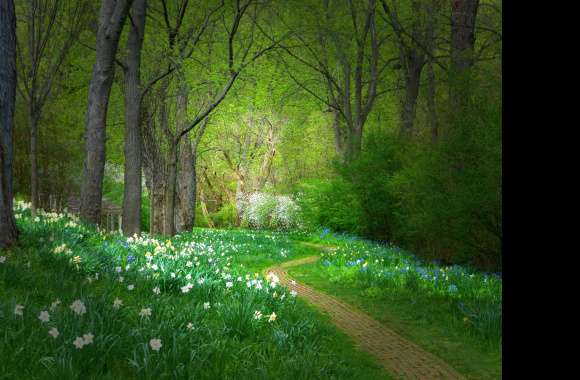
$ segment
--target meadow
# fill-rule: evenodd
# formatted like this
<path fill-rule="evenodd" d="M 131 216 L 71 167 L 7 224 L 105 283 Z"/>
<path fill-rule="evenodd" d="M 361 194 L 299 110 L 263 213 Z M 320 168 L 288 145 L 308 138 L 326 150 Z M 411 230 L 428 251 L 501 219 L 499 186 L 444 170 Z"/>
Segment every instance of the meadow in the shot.
<path fill-rule="evenodd" d="M 440 357 L 469 378 L 480 379 L 501 379 L 502 359 L 502 273 L 487 273 L 465 266 L 453 265 L 447 266 L 437 262 L 426 262 L 396 246 L 378 243 L 343 234 L 334 234 L 326 229 L 317 234 L 311 234 L 307 239 L 326 248 L 318 262 L 290 269 L 289 273 L 298 280 L 345 301 L 354 306 Z"/>
<path fill-rule="evenodd" d="M 128 378 L 150 379 L 169 378 L 233 379 L 311 379 L 346 378 L 381 379 L 389 377 L 370 357 L 354 348 L 348 338 L 330 325 L 324 317 L 278 285 L 276 278 L 267 278 L 259 271 L 270 264 L 307 254 L 310 248 L 295 249 L 297 243 L 284 234 L 266 232 L 197 230 L 190 234 L 180 234 L 169 240 L 160 240 L 144 235 L 126 238 L 119 234 L 108 234 L 80 224 L 73 216 L 42 212 L 35 218 L 31 218 L 27 203 L 17 202 L 16 213 L 22 242 L 19 247 L 0 256 L 0 357 L 0 379 L 87 378 L 109 379 Z"/>

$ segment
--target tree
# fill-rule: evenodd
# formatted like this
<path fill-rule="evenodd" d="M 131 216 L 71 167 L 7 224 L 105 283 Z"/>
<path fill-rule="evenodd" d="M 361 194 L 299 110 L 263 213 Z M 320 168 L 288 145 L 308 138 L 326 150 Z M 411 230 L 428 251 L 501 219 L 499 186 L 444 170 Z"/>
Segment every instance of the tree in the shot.
<path fill-rule="evenodd" d="M 309 41 L 301 31 L 295 30 L 293 35 L 297 41 L 293 46 L 282 46 L 288 55 L 307 68 L 318 77 L 318 81 L 326 88 L 326 94 L 322 96 L 314 89 L 288 70 L 288 74 L 301 88 L 327 106 L 329 111 L 333 113 L 336 151 L 343 162 L 350 162 L 360 155 L 364 126 L 376 100 L 383 93 L 377 90 L 381 74 L 388 65 L 380 66 L 380 47 L 386 39 L 379 36 L 376 23 L 376 0 L 368 0 L 365 7 L 353 1 L 348 1 L 346 9 L 337 5 L 331 6 L 327 0 L 323 4 L 323 14 L 315 36 L 309 39 L 317 41 L 317 46 Z M 350 22 L 344 21 L 346 17 Z"/>
<path fill-rule="evenodd" d="M 14 115 L 16 88 L 16 20 L 13 0 L 0 1 L 0 248 L 8 248 L 18 240 L 18 232 L 13 212 L 12 164 L 13 156 L 13 141 Z"/>
<path fill-rule="evenodd" d="M 141 86 L 140 70 L 141 64 L 141 53 L 144 36 L 147 4 L 145 0 L 134 0 L 131 9 L 131 27 L 127 42 L 127 59 L 123 65 L 125 97 L 125 125 L 124 154 L 125 158 L 124 175 L 123 218 L 122 230 L 125 235 L 139 234 L 141 230 L 142 167 L 141 105 L 143 93 Z"/>
<path fill-rule="evenodd" d="M 99 223 L 101 208 L 103 180 L 106 155 L 105 149 L 106 131 L 106 119 L 111 88 L 114 79 L 115 59 L 120 37 L 132 0 L 102 0 L 99 16 L 99 24 L 97 32 L 96 51 L 96 58 L 89 87 L 88 102 L 85 125 L 85 155 L 81 191 L 80 215 L 83 220 L 94 223 Z"/>
<path fill-rule="evenodd" d="M 451 53 L 449 90 L 450 108 L 459 111 L 464 110 L 468 94 L 468 90 L 470 79 L 470 70 L 474 62 L 475 33 L 476 20 L 479 4 L 479 0 L 454 0 L 451 6 Z"/>
<path fill-rule="evenodd" d="M 83 17 L 87 9 L 87 1 L 67 2 L 52 0 L 30 0 L 24 4 L 25 9 L 23 18 L 26 28 L 26 43 L 16 45 L 18 49 L 19 71 L 18 92 L 28 105 L 30 132 L 31 202 L 31 213 L 35 215 L 39 200 L 38 139 L 38 129 L 43 110 L 49 97 L 63 65 L 67 57 L 83 28 Z"/>

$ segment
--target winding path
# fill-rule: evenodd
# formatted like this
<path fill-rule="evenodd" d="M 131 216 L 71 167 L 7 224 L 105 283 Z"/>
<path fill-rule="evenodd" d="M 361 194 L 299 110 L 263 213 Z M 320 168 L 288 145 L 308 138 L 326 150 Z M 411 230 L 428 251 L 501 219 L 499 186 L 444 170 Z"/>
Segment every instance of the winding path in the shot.
<path fill-rule="evenodd" d="M 286 272 L 285 268 L 311 263 L 318 260 L 320 256 L 310 256 L 302 259 L 289 261 L 266 269 L 265 274 L 272 273 L 279 277 L 281 285 L 296 291 L 298 295 L 320 310 L 328 314 L 335 325 L 353 339 L 357 345 L 374 356 L 378 361 L 390 374 L 405 379 L 419 379 L 423 380 L 446 379 L 465 379 L 445 362 L 376 321 L 365 314 L 331 296 L 299 283 L 292 279 Z"/>

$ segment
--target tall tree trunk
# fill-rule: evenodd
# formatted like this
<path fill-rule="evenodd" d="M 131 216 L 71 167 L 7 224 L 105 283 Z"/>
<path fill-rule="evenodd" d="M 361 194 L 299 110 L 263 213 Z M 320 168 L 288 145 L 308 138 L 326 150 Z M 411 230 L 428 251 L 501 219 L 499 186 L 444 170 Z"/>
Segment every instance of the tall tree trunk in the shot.
<path fill-rule="evenodd" d="M 30 154 L 31 176 L 31 212 L 33 217 L 35 217 L 38 206 L 39 198 L 39 190 L 38 159 L 38 122 L 39 118 L 34 107 L 30 106 Z"/>
<path fill-rule="evenodd" d="M 189 136 L 184 136 L 181 140 L 179 147 L 178 191 L 177 192 L 179 206 L 177 212 L 177 224 L 176 226 L 177 232 L 191 231 L 195 214 L 195 166 L 191 143 Z"/>
<path fill-rule="evenodd" d="M 142 142 L 140 118 L 141 114 L 140 106 L 141 102 L 140 70 L 141 50 L 143 42 L 146 16 L 146 0 L 134 0 L 132 7 L 132 25 L 127 44 L 128 54 L 124 76 L 125 98 L 125 132 L 124 151 L 125 157 L 124 180 L 123 215 L 123 221 L 122 228 L 125 235 L 139 234 L 141 230 L 142 169 Z"/>
<path fill-rule="evenodd" d="M 14 114 L 16 89 L 16 20 L 13 0 L 1 0 L 0 5 L 0 248 L 6 248 L 15 244 L 18 238 L 18 232 L 13 212 L 13 198 L 12 175 Z"/>
<path fill-rule="evenodd" d="M 178 149 L 178 143 L 172 142 L 169 146 L 167 172 L 165 194 L 165 202 L 163 234 L 170 236 L 174 235 L 176 230 L 175 225 L 175 211 L 177 179 Z"/>
<path fill-rule="evenodd" d="M 470 79 L 470 70 L 473 65 L 473 57 L 475 41 L 475 26 L 479 0 L 453 0 L 451 8 L 451 57 L 449 97 L 451 109 L 453 113 L 460 112 L 464 109 L 468 95 L 468 91 Z"/>
<path fill-rule="evenodd" d="M 186 135 L 181 140 L 179 144 L 179 161 L 177 195 L 178 204 L 176 228 L 177 232 L 192 231 L 195 214 L 195 193 L 194 172 L 195 168 L 190 136 Z M 184 78 L 180 78 L 180 82 L 177 86 L 176 113 L 176 120 L 177 130 L 179 131 L 187 127 L 188 92 L 189 90 L 185 82 Z"/>
<path fill-rule="evenodd" d="M 405 68 L 405 94 L 401 111 L 402 130 L 403 134 L 410 136 L 414 134 L 414 124 L 416 116 L 416 109 L 419 92 L 420 82 L 420 78 L 423 64 L 411 61 L 406 63 L 412 67 Z"/>
<path fill-rule="evenodd" d="M 88 92 L 88 102 L 85 126 L 85 153 L 81 192 L 80 217 L 87 222 L 98 223 L 100 219 L 104 171 L 106 155 L 105 149 L 106 143 L 106 122 L 109 98 L 114 76 L 114 62 L 122 29 L 132 0 L 102 0 L 100 11 L 96 45 L 96 61 L 94 65 Z"/>
<path fill-rule="evenodd" d="M 437 0 L 431 0 L 426 6 L 426 16 L 427 14 L 426 26 L 427 58 L 427 102 L 429 125 L 432 141 L 437 141 L 439 132 L 438 129 L 438 125 L 436 105 L 436 88 L 435 75 L 433 61 L 433 57 L 435 53 L 435 17 L 434 13 Z"/>

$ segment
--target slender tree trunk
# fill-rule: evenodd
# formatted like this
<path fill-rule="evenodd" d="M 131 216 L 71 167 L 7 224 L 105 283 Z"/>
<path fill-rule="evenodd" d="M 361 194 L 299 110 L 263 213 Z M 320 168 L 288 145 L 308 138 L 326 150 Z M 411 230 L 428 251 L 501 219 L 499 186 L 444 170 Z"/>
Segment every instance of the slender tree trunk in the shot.
<path fill-rule="evenodd" d="M 125 235 L 139 234 L 141 230 L 142 170 L 142 147 L 141 124 L 140 118 L 141 114 L 140 106 L 141 102 L 140 67 L 141 51 L 144 35 L 146 12 L 146 0 L 134 0 L 132 7 L 132 25 L 127 44 L 128 52 L 124 81 L 125 93 L 125 134 L 124 151 L 125 157 L 124 180 L 123 215 L 123 221 L 122 228 Z"/>
<path fill-rule="evenodd" d="M 165 204 L 163 234 L 170 236 L 174 235 L 176 230 L 175 225 L 175 204 L 177 181 L 178 146 L 177 142 L 172 142 L 169 147 L 167 173 L 167 179 L 165 193 Z"/>
<path fill-rule="evenodd" d="M 405 80 L 406 85 L 405 88 L 405 96 L 403 102 L 401 113 L 402 129 L 403 134 L 409 136 L 414 135 L 414 124 L 416 116 L 416 110 L 417 100 L 419 95 L 420 79 L 422 68 L 422 63 L 409 62 L 407 63 L 412 66 L 406 69 Z"/>
<path fill-rule="evenodd" d="M 202 212 L 207 221 L 208 227 L 210 228 L 214 228 L 215 226 L 212 221 L 207 206 L 207 202 L 203 191 L 200 187 L 200 202 L 202 210 Z"/>
<path fill-rule="evenodd" d="M 38 207 L 39 197 L 39 186 L 38 163 L 38 122 L 39 118 L 34 108 L 30 106 L 30 154 L 31 176 L 31 212 L 33 217 L 36 216 L 36 212 Z"/>
<path fill-rule="evenodd" d="M 473 56 L 475 41 L 475 25 L 479 2 L 479 0 L 453 0 L 451 8 L 451 59 L 449 97 L 452 112 L 461 112 L 464 108 L 469 95 L 468 91 L 470 79 L 470 70 L 473 65 Z"/>
<path fill-rule="evenodd" d="M 434 13 L 436 0 L 432 0 L 426 5 L 427 23 L 426 38 L 428 51 L 427 58 L 427 104 L 429 119 L 429 125 L 431 133 L 432 142 L 437 142 L 439 132 L 438 129 L 438 125 L 436 105 L 436 82 L 433 61 L 433 56 L 435 53 L 435 17 Z"/>
<path fill-rule="evenodd" d="M 177 223 L 176 228 L 178 232 L 191 231 L 193 227 L 193 223 L 195 216 L 195 184 L 194 180 L 195 172 L 194 153 L 192 152 L 191 139 L 187 134 L 181 140 L 179 144 L 179 162 L 177 196 L 178 196 Z M 187 127 L 188 88 L 182 77 L 177 89 L 176 114 L 176 123 L 178 132 Z"/>
<path fill-rule="evenodd" d="M 81 186 L 81 196 L 80 215 L 83 220 L 94 223 L 98 223 L 100 218 L 102 197 L 102 191 L 106 154 L 105 150 L 106 140 L 106 122 L 109 98 L 114 76 L 114 62 L 121 32 L 132 0 L 102 0 L 99 18 L 99 27 L 97 32 L 96 51 L 96 61 L 94 65 L 88 92 L 88 102 L 85 126 L 85 153 L 83 174 Z"/>
<path fill-rule="evenodd" d="M 0 249 L 9 247 L 16 243 L 18 236 L 18 232 L 13 212 L 12 164 L 13 160 L 13 138 L 16 85 L 16 20 L 13 0 L 1 0 L 0 5 Z"/>

